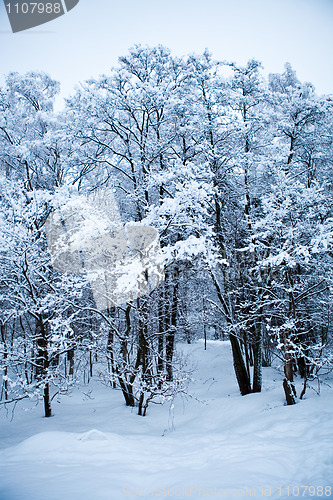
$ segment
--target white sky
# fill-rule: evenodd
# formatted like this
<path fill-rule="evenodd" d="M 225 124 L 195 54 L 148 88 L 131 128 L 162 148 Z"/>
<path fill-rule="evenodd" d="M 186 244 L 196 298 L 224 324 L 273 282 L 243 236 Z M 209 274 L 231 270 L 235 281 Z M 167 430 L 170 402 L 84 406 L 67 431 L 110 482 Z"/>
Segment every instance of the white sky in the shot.
<path fill-rule="evenodd" d="M 65 15 L 45 25 L 20 33 L 12 34 L 3 2 L 0 0 L 0 86 L 4 80 L 4 75 L 11 71 L 25 72 L 29 70 L 43 70 L 62 83 L 62 93 L 67 96 L 78 82 L 108 72 L 109 68 L 117 64 L 117 58 L 127 53 L 129 47 L 137 43 L 152 45 L 162 44 L 170 48 L 175 55 L 183 55 L 192 52 L 200 53 L 207 47 L 216 59 L 234 61 L 242 65 L 252 57 L 262 61 L 266 73 L 283 71 L 284 63 L 290 62 L 301 80 L 312 82 L 319 93 L 333 93 L 333 0 L 126 0 L 81 0 L 75 8 Z"/>

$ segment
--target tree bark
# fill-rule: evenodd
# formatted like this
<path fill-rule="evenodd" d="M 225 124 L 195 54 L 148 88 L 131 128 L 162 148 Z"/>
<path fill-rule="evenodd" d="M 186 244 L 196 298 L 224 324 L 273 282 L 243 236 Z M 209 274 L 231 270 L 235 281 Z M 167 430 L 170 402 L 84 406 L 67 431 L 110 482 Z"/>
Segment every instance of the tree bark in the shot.
<path fill-rule="evenodd" d="M 285 377 L 283 381 L 283 386 L 286 398 L 287 405 L 294 405 L 296 402 L 296 391 L 295 387 L 293 383 L 293 361 L 291 353 L 289 351 L 288 342 L 288 338 L 287 334 L 284 335 L 285 355 L 285 364 L 284 369 Z"/>
<path fill-rule="evenodd" d="M 160 287 L 159 301 L 158 310 L 158 350 L 157 369 L 159 374 L 163 374 L 164 364 L 164 347 L 165 325 L 165 315 L 164 298 L 163 287 Z"/>
<path fill-rule="evenodd" d="M 8 369 L 6 365 L 6 361 L 8 357 L 8 352 L 6 338 L 5 332 L 6 328 L 4 324 L 2 322 L 0 326 L 1 328 L 1 338 L 4 348 L 4 354 L 3 356 L 5 364 L 5 368 L 3 374 L 5 377 L 4 381 L 3 379 L 3 384 L 1 392 L 0 399 L 2 399 L 2 395 L 4 395 L 4 399 L 7 400 L 8 398 L 8 382 L 7 377 L 8 373 Z"/>
<path fill-rule="evenodd" d="M 74 375 L 74 347 L 67 352 L 67 358 L 69 362 L 69 375 L 72 376 Z"/>
<path fill-rule="evenodd" d="M 138 358 L 140 361 L 142 372 L 142 381 L 144 385 L 148 381 L 150 376 L 149 359 L 149 347 L 147 338 L 148 334 L 148 308 L 147 299 L 145 298 L 141 300 L 137 298 L 137 307 L 140 313 L 139 322 L 139 337 Z M 144 405 L 145 393 L 144 388 L 141 388 L 138 407 L 138 415 L 143 416 L 144 409 Z"/>
<path fill-rule="evenodd" d="M 245 365 L 240 346 L 239 342 L 237 338 L 234 334 L 230 334 L 229 336 L 232 348 L 233 358 L 233 363 L 236 376 L 241 395 L 246 395 L 251 393 L 251 385 L 249 376 Z"/>
<path fill-rule="evenodd" d="M 253 347 L 254 355 L 253 383 L 253 392 L 261 392 L 262 384 L 262 318 L 260 317 L 259 324 L 255 325 L 256 334 L 255 337 L 255 342 Z"/>
<path fill-rule="evenodd" d="M 173 376 L 173 370 L 172 363 L 174 351 L 175 337 L 177 326 L 178 295 L 178 277 L 179 273 L 177 267 L 173 273 L 172 294 L 171 311 L 170 318 L 170 322 L 169 331 L 166 337 L 166 364 L 167 380 L 172 382 Z"/>
<path fill-rule="evenodd" d="M 39 316 L 36 326 L 37 348 L 38 351 L 37 356 L 37 364 L 38 366 L 36 375 L 38 380 L 40 384 L 44 386 L 43 394 L 44 406 L 44 413 L 47 418 L 52 416 L 50 393 L 50 388 L 48 378 L 49 361 L 48 354 L 48 342 L 46 329 L 43 320 L 42 316 Z"/>

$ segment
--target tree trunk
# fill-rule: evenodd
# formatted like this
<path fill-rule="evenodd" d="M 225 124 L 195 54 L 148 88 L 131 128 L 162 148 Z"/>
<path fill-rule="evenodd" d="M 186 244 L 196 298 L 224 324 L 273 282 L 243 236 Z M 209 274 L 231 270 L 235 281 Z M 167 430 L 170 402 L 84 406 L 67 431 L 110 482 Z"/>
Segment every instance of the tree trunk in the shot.
<path fill-rule="evenodd" d="M 283 386 L 286 398 L 287 405 L 294 405 L 296 402 L 296 391 L 295 387 L 293 383 L 293 359 L 291 354 L 289 351 L 288 342 L 288 338 L 287 334 L 284 335 L 285 355 L 285 362 L 284 369 L 285 377 L 283 381 Z"/>
<path fill-rule="evenodd" d="M 67 358 L 69 362 L 69 375 L 72 376 L 74 375 L 74 350 L 72 347 L 67 353 Z"/>
<path fill-rule="evenodd" d="M 286 330 L 283 335 L 285 362 L 284 368 L 285 378 L 283 381 L 283 386 L 286 398 L 287 405 L 292 405 L 296 403 L 296 391 L 295 387 L 293 383 L 293 357 L 291 352 L 291 348 L 289 342 L 289 335 Z M 296 322 L 296 305 L 293 292 L 293 281 L 290 270 L 286 269 L 285 273 L 287 280 L 289 288 L 288 297 L 289 306 L 288 307 L 288 317 L 293 319 L 294 322 Z M 291 148 L 292 150 L 292 143 Z"/>
<path fill-rule="evenodd" d="M 116 389 L 116 381 L 115 379 L 116 375 L 115 364 L 113 346 L 114 338 L 114 334 L 111 326 L 108 333 L 107 350 L 109 354 L 108 362 L 109 366 L 109 370 L 112 374 L 112 379 L 111 384 L 112 388 Z M 109 317 L 114 318 L 115 318 L 115 314 L 116 312 L 115 307 L 110 307 L 107 312 Z"/>
<path fill-rule="evenodd" d="M 234 369 L 239 388 L 242 396 L 251 393 L 251 387 L 250 380 L 244 361 L 238 339 L 234 334 L 230 334 L 229 336 L 232 348 Z"/>
<path fill-rule="evenodd" d="M 293 405 L 296 403 L 295 396 L 296 398 L 296 393 L 294 385 L 286 378 L 284 378 L 283 382 L 283 386 L 286 398 L 287 405 Z"/>
<path fill-rule="evenodd" d="M 140 353 L 138 352 L 134 371 L 130 373 L 130 375 L 127 374 L 127 368 L 129 363 L 128 354 L 128 349 L 127 340 L 130 336 L 131 326 L 131 318 L 130 314 L 132 305 L 128 304 L 125 311 L 125 333 L 124 337 L 121 341 L 121 352 L 123 360 L 124 373 L 123 374 L 119 372 L 119 369 L 116 365 L 116 370 L 119 384 L 121 388 L 125 401 L 126 406 L 135 407 L 135 400 L 133 392 L 133 384 L 135 380 L 137 370 L 140 364 Z"/>
<path fill-rule="evenodd" d="M 167 380 L 172 382 L 173 374 L 172 362 L 173 358 L 175 339 L 175 334 L 177 327 L 177 321 L 178 299 L 178 269 L 174 269 L 173 278 L 172 289 L 173 287 L 172 297 L 169 332 L 166 337 L 166 364 Z"/>
<path fill-rule="evenodd" d="M 134 407 L 135 405 L 135 401 L 133 393 L 133 385 L 130 383 L 125 382 L 123 378 L 119 373 L 118 375 L 118 379 L 125 401 L 126 406 Z"/>
<path fill-rule="evenodd" d="M 159 318 L 158 319 L 158 350 L 157 369 L 159 374 L 163 374 L 164 364 L 164 346 L 165 324 L 165 317 L 164 298 L 163 287 L 161 287 L 159 298 L 158 313 Z"/>
<path fill-rule="evenodd" d="M 262 318 L 260 318 L 260 322 L 255 327 L 256 331 L 255 342 L 253 347 L 254 355 L 254 359 L 253 382 L 253 392 L 261 392 L 262 384 Z"/>
<path fill-rule="evenodd" d="M 167 381 L 172 381 L 173 375 L 172 363 L 174 350 L 174 340 L 175 332 L 171 330 L 166 337 L 166 365 Z"/>
<path fill-rule="evenodd" d="M 44 403 L 44 413 L 47 418 L 52 416 L 51 402 L 50 397 L 50 390 L 49 383 L 47 382 L 44 388 L 44 397 L 43 395 Z"/>
<path fill-rule="evenodd" d="M 93 355 L 91 351 L 89 353 L 89 370 L 90 378 L 94 377 L 93 376 Z"/>
<path fill-rule="evenodd" d="M 8 382 L 7 377 L 8 373 L 8 369 L 6 365 L 6 361 L 8 357 L 8 352 L 5 333 L 5 326 L 2 322 L 1 325 L 1 338 L 4 348 L 4 353 L 3 355 L 5 367 L 3 374 L 5 377 L 4 381 L 3 379 L 3 384 L 1 392 L 0 398 L 1 400 L 3 395 L 5 400 L 9 399 L 8 398 Z"/>
<path fill-rule="evenodd" d="M 149 349 L 147 337 L 148 337 L 148 308 L 147 299 L 144 298 L 143 300 L 137 299 L 137 306 L 140 313 L 139 322 L 139 346 L 138 351 L 141 364 L 142 374 L 142 381 L 144 385 L 149 382 L 150 375 L 149 360 Z M 144 388 L 141 388 L 138 407 L 138 415 L 143 416 L 144 408 L 145 391 Z"/>
<path fill-rule="evenodd" d="M 36 326 L 37 351 L 37 367 L 36 371 L 37 379 L 40 384 L 44 386 L 43 396 L 44 404 L 44 413 L 47 418 L 52 416 L 50 393 L 50 388 L 49 383 L 47 379 L 48 375 L 49 364 L 48 351 L 48 342 L 46 330 L 43 320 L 41 316 L 39 316 Z"/>

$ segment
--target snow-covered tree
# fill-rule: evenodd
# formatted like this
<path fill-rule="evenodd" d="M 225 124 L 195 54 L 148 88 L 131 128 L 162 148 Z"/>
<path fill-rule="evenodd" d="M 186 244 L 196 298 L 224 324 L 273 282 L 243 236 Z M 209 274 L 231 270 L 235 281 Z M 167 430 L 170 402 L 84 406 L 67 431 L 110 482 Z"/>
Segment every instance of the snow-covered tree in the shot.
<path fill-rule="evenodd" d="M 66 109 L 57 116 L 51 110 L 60 85 L 43 73 L 10 74 L 0 92 L 1 260 L 0 281 L 2 384 L 2 402 L 34 394 L 43 395 L 46 415 L 51 415 L 50 394 L 73 383 L 78 366 L 86 366 L 90 378 L 97 358 L 102 379 L 123 392 L 126 405 L 138 407 L 138 414 L 145 415 L 149 402 L 162 402 L 187 389 L 188 371 L 174 348 L 179 339 L 191 340 L 211 326 L 229 336 L 237 381 L 242 395 L 261 390 L 262 365 L 270 363 L 274 354 L 282 355 L 285 372 L 284 388 L 288 405 L 297 401 L 293 379 L 296 372 L 304 379 L 303 393 L 309 380 L 331 366 L 332 240 L 332 99 L 317 96 L 311 84 L 301 83 L 288 63 L 283 74 L 270 75 L 268 82 L 262 76 L 260 62 L 251 59 L 245 66 L 213 60 L 209 52 L 176 59 L 167 48 L 134 46 L 109 74 L 83 83 L 67 102 Z"/>

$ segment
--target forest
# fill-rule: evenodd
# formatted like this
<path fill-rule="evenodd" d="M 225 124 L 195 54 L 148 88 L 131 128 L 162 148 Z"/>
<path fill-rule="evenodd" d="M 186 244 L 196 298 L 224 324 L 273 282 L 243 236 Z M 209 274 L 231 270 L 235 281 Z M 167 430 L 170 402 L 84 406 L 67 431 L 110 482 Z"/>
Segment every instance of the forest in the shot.
<path fill-rule="evenodd" d="M 333 174 L 332 97 L 317 95 L 311 83 L 299 81 L 293 68 L 287 62 L 283 73 L 264 76 L 260 61 L 250 60 L 244 67 L 232 62 L 215 61 L 209 52 L 178 58 L 165 47 L 144 47 L 136 45 L 107 74 L 79 84 L 60 112 L 53 110 L 61 85 L 43 72 L 9 73 L 0 92 L 0 405 L 7 407 L 23 399 L 42 401 L 46 418 L 51 416 L 53 398 L 86 383 L 97 374 L 101 382 L 122 393 L 125 404 L 144 417 L 151 403 L 162 404 L 178 394 L 186 394 L 194 367 L 177 350 L 178 342 L 191 343 L 200 338 L 230 340 L 235 378 L 242 396 L 262 391 L 262 368 L 278 364 L 284 372 L 281 390 L 287 406 L 301 401 L 310 384 L 317 384 L 333 367 L 332 323 L 333 261 Z M 302 391 L 296 391 L 295 379 L 302 380 Z"/>

